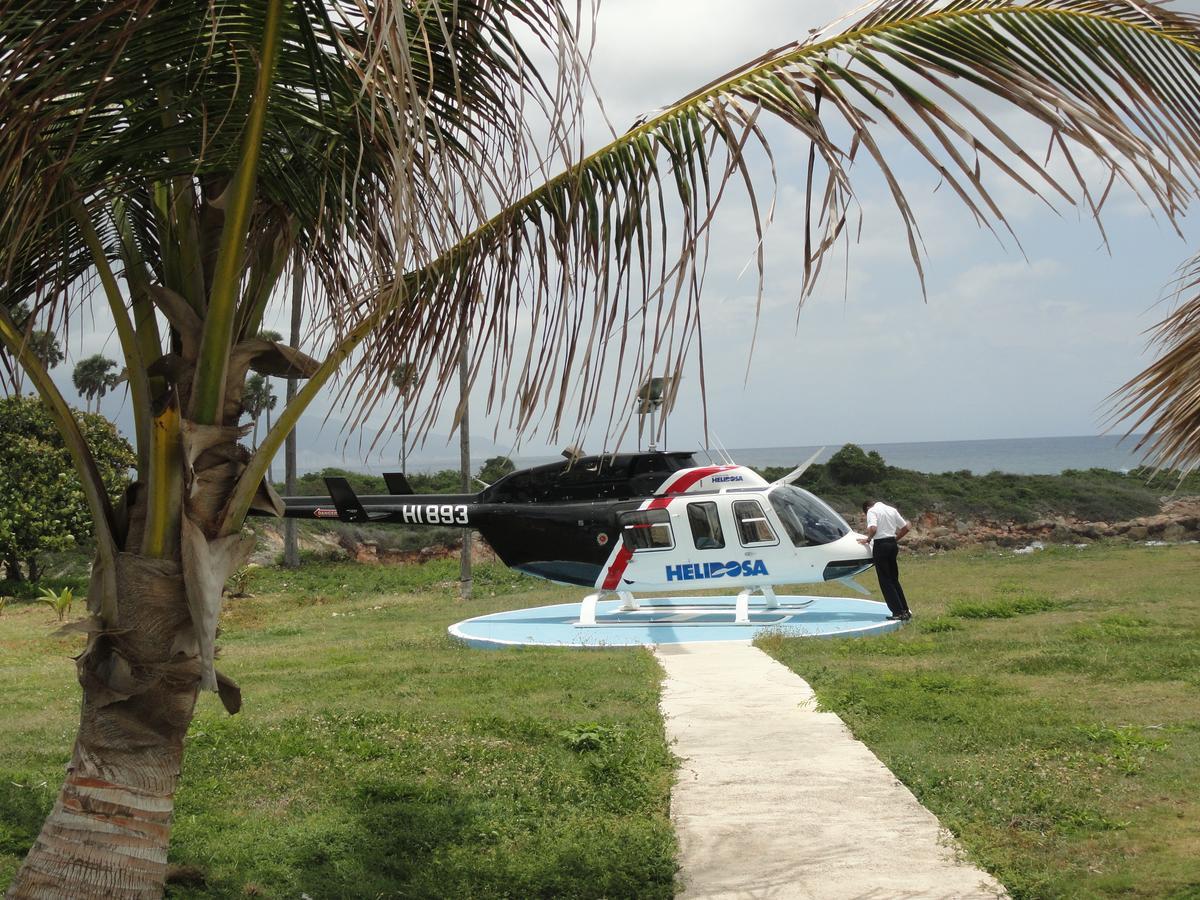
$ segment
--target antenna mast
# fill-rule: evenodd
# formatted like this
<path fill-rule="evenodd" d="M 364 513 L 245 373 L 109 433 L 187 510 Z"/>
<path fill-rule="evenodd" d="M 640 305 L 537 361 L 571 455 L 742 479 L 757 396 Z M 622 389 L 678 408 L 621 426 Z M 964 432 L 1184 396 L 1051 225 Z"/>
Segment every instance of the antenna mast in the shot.
<path fill-rule="evenodd" d="M 670 386 L 670 377 L 649 377 L 638 390 L 635 407 L 638 415 L 642 417 L 650 415 L 650 433 L 648 450 L 652 452 L 656 450 L 657 422 L 657 412 L 664 402 L 665 395 Z"/>

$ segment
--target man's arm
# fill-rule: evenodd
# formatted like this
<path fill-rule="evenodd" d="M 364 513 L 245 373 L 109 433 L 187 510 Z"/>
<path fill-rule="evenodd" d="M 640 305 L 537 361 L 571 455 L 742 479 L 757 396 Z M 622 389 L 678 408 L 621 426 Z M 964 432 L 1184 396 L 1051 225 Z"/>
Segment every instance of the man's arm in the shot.
<path fill-rule="evenodd" d="M 897 540 L 901 539 L 909 532 L 910 528 L 910 523 L 906 520 L 899 530 L 897 531 L 896 536 Z"/>
<path fill-rule="evenodd" d="M 859 544 L 867 545 L 873 538 L 877 529 L 876 525 L 873 524 L 868 526 L 866 533 L 866 537 L 858 539 Z"/>

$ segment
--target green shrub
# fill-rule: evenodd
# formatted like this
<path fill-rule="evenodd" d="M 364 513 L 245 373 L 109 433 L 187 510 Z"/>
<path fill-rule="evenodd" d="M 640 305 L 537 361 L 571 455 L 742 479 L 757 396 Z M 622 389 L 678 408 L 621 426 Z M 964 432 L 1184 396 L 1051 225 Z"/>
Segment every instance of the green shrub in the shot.
<path fill-rule="evenodd" d="M 827 470 L 835 482 L 845 485 L 860 485 L 879 482 L 886 475 L 887 467 L 881 455 L 875 451 L 867 452 L 855 444 L 846 444 L 832 456 L 826 465 Z"/>

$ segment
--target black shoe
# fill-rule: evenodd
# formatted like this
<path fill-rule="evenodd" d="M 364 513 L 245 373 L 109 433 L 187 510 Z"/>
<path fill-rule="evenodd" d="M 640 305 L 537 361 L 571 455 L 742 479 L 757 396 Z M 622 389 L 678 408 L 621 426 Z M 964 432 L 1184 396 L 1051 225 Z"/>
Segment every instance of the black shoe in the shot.
<path fill-rule="evenodd" d="M 906 611 L 899 616 L 900 620 L 907 621 L 911 620 L 912 616 L 911 612 Z"/>
<path fill-rule="evenodd" d="M 889 615 L 886 619 L 886 621 L 903 621 L 903 615 Z"/>

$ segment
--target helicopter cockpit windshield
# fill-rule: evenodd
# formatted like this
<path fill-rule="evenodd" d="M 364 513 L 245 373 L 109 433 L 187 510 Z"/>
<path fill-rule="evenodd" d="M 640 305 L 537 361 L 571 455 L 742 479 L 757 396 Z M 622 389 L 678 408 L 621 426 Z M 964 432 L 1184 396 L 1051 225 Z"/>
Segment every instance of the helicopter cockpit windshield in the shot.
<path fill-rule="evenodd" d="M 798 547 L 815 546 L 830 543 L 846 535 L 851 531 L 850 527 L 840 515 L 824 502 L 809 492 L 789 484 L 775 486 L 767 496 L 793 544 Z"/>

